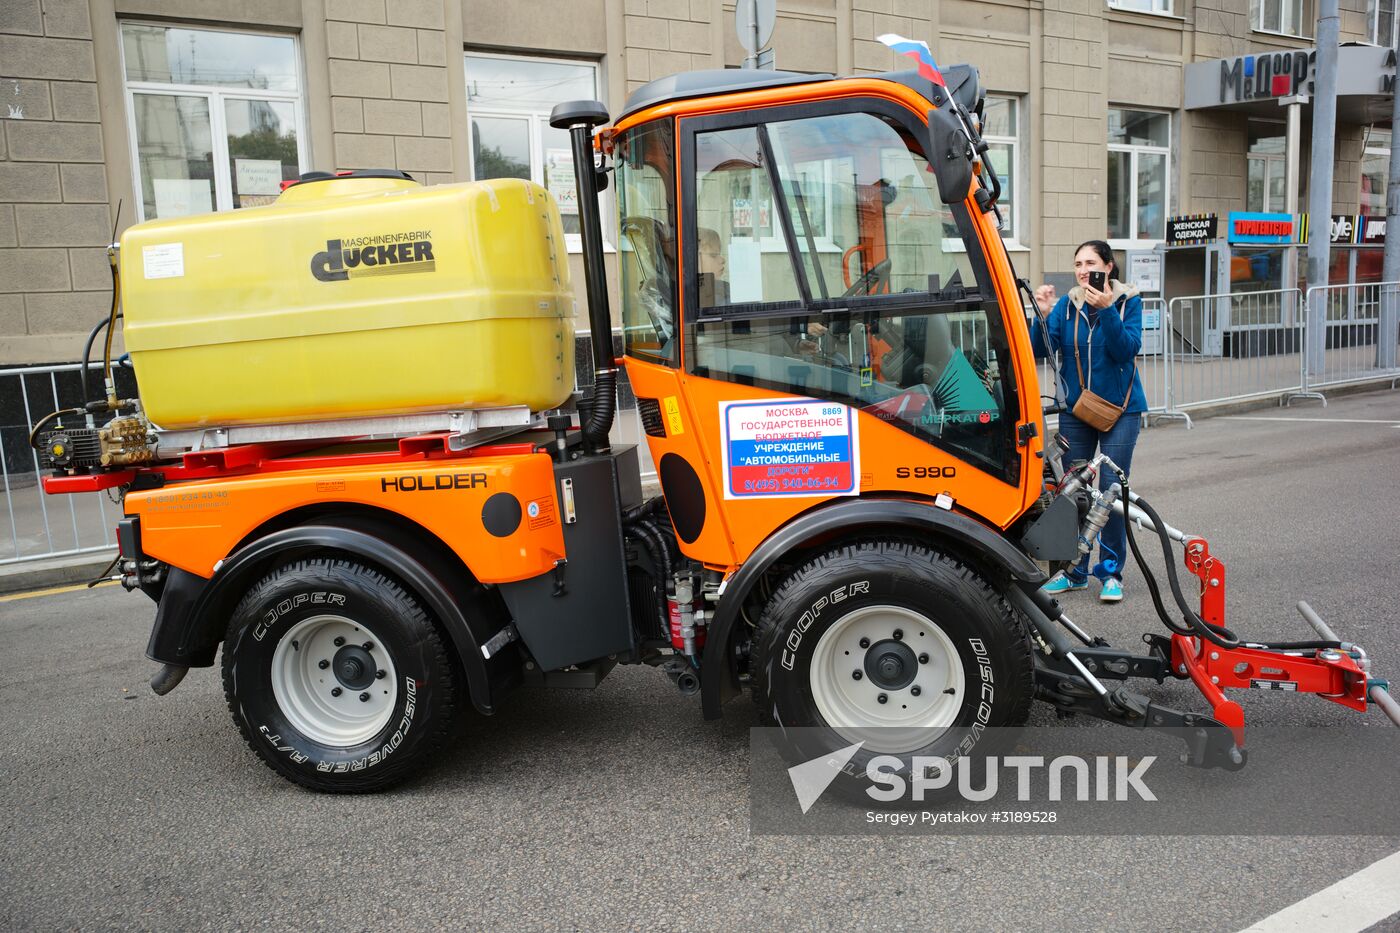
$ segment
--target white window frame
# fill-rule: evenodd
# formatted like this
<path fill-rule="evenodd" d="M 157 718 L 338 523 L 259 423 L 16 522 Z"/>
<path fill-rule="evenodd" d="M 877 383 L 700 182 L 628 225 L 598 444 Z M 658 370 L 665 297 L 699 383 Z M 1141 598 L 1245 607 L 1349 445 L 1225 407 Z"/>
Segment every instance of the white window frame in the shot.
<path fill-rule="evenodd" d="M 1129 173 L 1131 188 L 1130 237 L 1110 240 L 1110 246 L 1116 249 L 1140 248 L 1161 243 L 1161 239 L 1139 238 L 1137 229 L 1138 217 L 1137 165 L 1139 154 L 1159 154 L 1165 156 L 1165 175 L 1163 195 L 1163 223 L 1170 214 L 1173 163 L 1171 142 L 1173 138 L 1174 124 L 1172 112 L 1128 105 L 1110 105 L 1110 109 L 1127 110 L 1164 115 L 1168 121 L 1168 143 L 1165 147 L 1116 143 L 1107 144 L 1108 152 L 1125 152 L 1130 154 Z"/>
<path fill-rule="evenodd" d="M 1274 205 L 1270 203 L 1269 182 L 1271 174 L 1276 170 L 1283 173 L 1286 186 L 1287 170 L 1286 172 L 1287 152 L 1271 153 L 1250 153 L 1247 148 L 1246 199 L 1246 210 L 1266 212 L 1283 212 L 1287 201 L 1287 193 L 1285 189 L 1284 204 Z M 1253 161 L 1265 163 L 1264 184 L 1264 205 L 1255 208 L 1248 204 L 1248 164 Z M 1278 126 L 1282 129 L 1287 125 L 1280 121 L 1251 119 L 1249 123 L 1265 123 Z M 1248 129 L 1245 139 L 1248 147 Z"/>
<path fill-rule="evenodd" d="M 1154 15 L 1173 15 L 1173 0 L 1120 0 L 1108 0 L 1107 6 L 1112 9 L 1123 11 L 1144 13 Z"/>
<path fill-rule="evenodd" d="M 1264 23 L 1264 0 L 1251 0 L 1251 29 L 1256 32 L 1295 38 L 1310 38 L 1310 33 L 1307 27 L 1311 25 L 1308 17 L 1309 0 L 1280 0 L 1280 24 L 1278 29 L 1268 28 Z M 1296 9 L 1292 8 L 1296 3 Z"/>
<path fill-rule="evenodd" d="M 1390 145 L 1383 147 L 1371 141 L 1371 134 L 1368 129 L 1363 146 L 1363 162 L 1366 156 L 1376 155 L 1384 158 L 1384 163 L 1388 165 L 1392 147 L 1396 144 L 1396 128 L 1392 127 L 1390 131 Z M 1357 186 L 1358 206 L 1360 203 L 1360 178 Z M 1384 180 L 1389 184 L 1388 173 Z"/>
<path fill-rule="evenodd" d="M 136 129 L 134 101 L 137 94 L 201 98 L 207 101 L 209 110 L 214 179 L 214 213 L 233 210 L 226 121 L 223 103 L 230 100 L 272 101 L 292 104 L 296 131 L 299 174 L 311 170 L 310 148 L 306 120 L 306 109 L 302 97 L 305 86 L 305 70 L 298 36 L 281 32 L 213 26 L 172 21 L 120 20 L 118 24 L 118 41 L 121 56 L 128 143 L 138 222 L 145 220 L 139 144 Z M 146 81 L 132 81 L 127 76 L 123 30 L 126 25 L 148 26 L 291 39 L 297 87 L 293 92 L 208 85 L 191 85 Z"/>
<path fill-rule="evenodd" d="M 1368 41 L 1374 44 L 1389 48 L 1394 48 L 1397 40 L 1396 32 L 1400 30 L 1400 0 L 1370 0 L 1367 11 L 1368 27 Z M 1387 2 L 1391 8 L 1391 35 L 1385 37 L 1379 36 L 1381 6 Z"/>
<path fill-rule="evenodd" d="M 1024 249 L 1020 236 L 1022 225 L 1023 186 L 1021 182 L 1021 142 L 1023 119 L 1024 97 L 1010 94 L 988 94 L 987 98 L 1009 101 L 1013 106 L 1013 116 L 1014 124 L 1011 128 L 1012 136 L 983 135 L 984 141 L 990 144 L 1008 145 L 1010 149 L 1010 161 L 1009 172 L 1013 196 L 1011 205 L 1012 223 L 1008 229 L 1000 231 L 1006 248 Z"/>
<path fill-rule="evenodd" d="M 603 78 L 601 64 L 596 60 L 584 58 L 533 56 L 480 51 L 466 51 L 463 56 L 467 87 L 467 115 L 469 163 L 471 179 L 476 181 L 475 144 L 472 118 L 478 116 L 526 120 L 529 127 L 530 167 L 531 180 L 540 186 L 545 186 L 545 162 L 542 129 L 548 126 L 550 110 L 536 110 L 475 104 L 470 103 L 471 63 L 473 59 L 504 60 L 585 66 L 592 70 L 594 81 L 594 93 L 601 99 Z M 572 254 L 582 253 L 582 234 L 565 233 L 566 250 Z M 600 209 L 606 217 L 611 215 L 612 192 L 610 188 L 601 195 Z M 608 224 L 604 222 L 603 239 L 606 252 L 613 252 L 613 236 Z"/>

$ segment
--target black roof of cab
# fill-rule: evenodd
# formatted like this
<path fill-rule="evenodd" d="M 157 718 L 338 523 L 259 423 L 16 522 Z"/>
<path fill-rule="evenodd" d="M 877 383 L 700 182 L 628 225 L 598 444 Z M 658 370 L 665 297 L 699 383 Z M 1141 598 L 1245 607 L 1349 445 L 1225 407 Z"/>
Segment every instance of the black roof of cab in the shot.
<path fill-rule="evenodd" d="M 618 120 L 645 108 L 670 101 L 770 87 L 833 80 L 832 74 L 809 74 L 769 70 L 737 69 L 717 69 L 683 72 L 651 81 L 629 95 Z"/>
<path fill-rule="evenodd" d="M 720 69 L 678 73 L 649 82 L 629 95 L 618 121 L 640 110 L 670 101 L 773 87 L 834 80 L 834 75 L 746 69 Z M 978 110 L 982 92 L 977 68 L 960 63 L 941 70 L 949 89 L 969 111 Z M 907 86 L 922 94 L 937 106 L 942 106 L 943 96 L 935 86 L 915 70 L 870 74 L 863 77 L 887 80 Z"/>

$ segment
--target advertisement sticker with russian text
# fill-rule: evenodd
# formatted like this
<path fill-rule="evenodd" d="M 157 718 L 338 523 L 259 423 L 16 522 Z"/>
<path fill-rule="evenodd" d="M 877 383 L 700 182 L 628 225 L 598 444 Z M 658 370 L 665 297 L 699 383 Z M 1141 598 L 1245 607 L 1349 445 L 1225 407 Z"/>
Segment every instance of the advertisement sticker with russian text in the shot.
<path fill-rule="evenodd" d="M 766 498 L 790 496 L 838 496 L 859 494 L 859 449 L 856 419 L 847 405 L 812 399 L 799 398 L 752 402 L 720 402 L 726 499 Z"/>

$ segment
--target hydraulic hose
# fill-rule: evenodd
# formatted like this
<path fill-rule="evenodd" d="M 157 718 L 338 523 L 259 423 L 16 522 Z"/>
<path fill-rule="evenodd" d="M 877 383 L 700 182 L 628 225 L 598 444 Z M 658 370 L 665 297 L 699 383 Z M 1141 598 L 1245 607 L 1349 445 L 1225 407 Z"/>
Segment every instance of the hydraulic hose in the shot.
<path fill-rule="evenodd" d="M 608 437 L 613 423 L 616 401 L 616 388 L 617 370 L 613 368 L 596 370 L 588 413 L 581 426 L 585 438 L 593 448 L 605 451 L 608 447 Z"/>
<path fill-rule="evenodd" d="M 86 414 L 85 409 L 75 408 L 69 408 L 52 412 L 42 418 L 31 431 L 28 440 L 31 448 L 37 450 L 38 446 L 36 442 L 39 434 L 47 424 L 67 414 Z"/>
<path fill-rule="evenodd" d="M 1132 554 L 1143 574 L 1156 611 L 1164 625 L 1174 633 L 1186 636 L 1193 634 L 1192 629 L 1179 626 L 1172 620 L 1163 603 L 1156 579 L 1139 548 L 1132 530 L 1133 523 L 1124 515 L 1126 537 Z M 1131 502 L 1129 488 L 1125 477 L 1122 486 L 1123 500 L 1125 504 Z"/>
<path fill-rule="evenodd" d="M 120 221 L 121 202 L 119 201 L 117 213 L 117 220 L 113 230 L 113 240 L 108 244 L 107 253 L 112 281 L 112 296 L 104 347 L 104 381 L 106 409 L 116 412 L 122 405 L 116 394 L 115 384 L 112 373 L 112 348 L 115 330 L 115 323 L 119 315 L 118 309 L 120 301 L 120 275 L 118 257 L 118 246 L 115 241 L 116 231 Z M 87 383 L 87 374 L 85 369 L 82 375 L 84 387 Z M 84 361 L 86 365 L 87 353 L 85 349 Z"/>
<path fill-rule="evenodd" d="M 90 401 L 106 401 L 99 399 L 94 399 L 91 392 L 89 364 L 92 346 L 98 333 L 104 328 L 109 327 L 115 320 L 122 320 L 124 316 L 122 312 L 117 312 L 114 316 L 110 315 L 101 319 L 91 330 L 85 342 L 82 358 L 82 379 L 84 392 Z"/>
<path fill-rule="evenodd" d="M 1131 548 L 1149 584 L 1157 611 L 1169 629 L 1180 635 L 1197 635 L 1222 648 L 1248 647 L 1274 651 L 1327 649 L 1344 650 L 1343 642 L 1316 640 L 1288 642 L 1241 642 L 1230 629 L 1208 623 L 1189 607 L 1181 589 L 1165 524 L 1151 504 L 1139 496 L 1135 501 L 1128 499 L 1128 488 L 1124 485 L 1124 502 L 1138 506 L 1151 520 L 1161 542 L 1168 573 L 1168 580 L 1175 600 L 1189 629 L 1184 630 L 1173 624 L 1161 603 L 1155 582 L 1132 536 L 1131 521 L 1125 513 L 1124 519 Z"/>
<path fill-rule="evenodd" d="M 665 593 L 672 574 L 672 564 L 669 551 L 662 533 L 646 518 L 628 526 L 628 530 L 651 555 L 659 578 L 656 582 L 660 593 Z M 663 597 L 658 602 L 658 621 L 662 632 L 669 632 L 669 609 Z"/>
<path fill-rule="evenodd" d="M 1238 640 L 1228 629 L 1223 629 L 1218 633 L 1213 626 L 1203 620 L 1188 605 L 1180 586 L 1179 576 L 1176 571 L 1170 539 L 1165 530 L 1165 523 L 1149 502 L 1139 496 L 1135 503 L 1151 519 L 1161 543 L 1168 574 L 1168 581 L 1175 601 L 1192 633 L 1196 634 L 1220 647 L 1232 648 L 1241 646 Z M 1183 635 L 1175 626 L 1168 622 L 1168 627 Z M 1130 520 L 1124 515 L 1125 524 Z"/>

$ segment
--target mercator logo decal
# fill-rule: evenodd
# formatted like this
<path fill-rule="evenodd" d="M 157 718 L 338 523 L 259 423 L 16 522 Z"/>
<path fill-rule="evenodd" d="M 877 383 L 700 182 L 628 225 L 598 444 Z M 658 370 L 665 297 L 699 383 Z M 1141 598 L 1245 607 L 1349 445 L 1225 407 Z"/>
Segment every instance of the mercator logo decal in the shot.
<path fill-rule="evenodd" d="M 310 268 L 314 277 L 322 282 L 342 281 L 351 278 L 397 274 L 431 272 L 436 270 L 430 231 L 412 231 L 379 235 L 327 240 L 325 251 L 317 252 L 311 259 Z"/>

